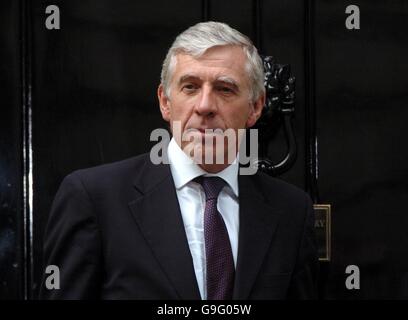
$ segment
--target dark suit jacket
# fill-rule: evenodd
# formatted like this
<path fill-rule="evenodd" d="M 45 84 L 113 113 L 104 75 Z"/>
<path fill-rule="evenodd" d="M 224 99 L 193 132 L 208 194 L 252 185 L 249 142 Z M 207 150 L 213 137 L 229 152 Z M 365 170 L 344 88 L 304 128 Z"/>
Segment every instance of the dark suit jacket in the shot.
<path fill-rule="evenodd" d="M 55 198 L 49 219 L 44 244 L 44 271 L 47 265 L 57 265 L 60 270 L 60 290 L 48 290 L 42 282 L 40 299 L 76 299 L 91 298 L 114 299 L 200 299 L 200 295 L 173 181 L 169 165 L 152 165 L 147 154 L 122 161 L 74 172 L 65 178 Z M 314 218 L 311 200 L 304 191 L 259 172 L 252 176 L 239 176 L 239 213 L 240 219 L 238 253 L 235 283 L 233 299 L 256 299 L 315 298 L 318 261 L 314 233 Z"/>

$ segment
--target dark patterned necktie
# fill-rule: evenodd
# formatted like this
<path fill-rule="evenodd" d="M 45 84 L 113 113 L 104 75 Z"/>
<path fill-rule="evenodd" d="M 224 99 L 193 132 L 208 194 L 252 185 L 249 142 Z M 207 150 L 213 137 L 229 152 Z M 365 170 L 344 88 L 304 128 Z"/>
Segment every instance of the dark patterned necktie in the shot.
<path fill-rule="evenodd" d="M 226 226 L 222 217 L 217 208 L 217 201 L 219 193 L 226 184 L 222 178 L 216 177 L 198 177 L 195 180 L 202 185 L 206 196 L 206 203 L 204 215 L 204 231 L 206 258 L 207 274 L 207 300 L 219 300 L 232 299 L 232 295 L 234 280 L 234 264 L 231 246 Z"/>

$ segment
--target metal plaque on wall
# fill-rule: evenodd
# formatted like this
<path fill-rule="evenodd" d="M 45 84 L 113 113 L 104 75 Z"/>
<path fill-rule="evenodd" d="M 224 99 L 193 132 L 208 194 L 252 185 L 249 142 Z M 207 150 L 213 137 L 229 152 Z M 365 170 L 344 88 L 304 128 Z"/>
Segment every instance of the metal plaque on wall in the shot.
<path fill-rule="evenodd" d="M 331 253 L 331 204 L 314 204 L 315 218 L 315 228 L 318 247 L 319 261 L 330 261 Z"/>

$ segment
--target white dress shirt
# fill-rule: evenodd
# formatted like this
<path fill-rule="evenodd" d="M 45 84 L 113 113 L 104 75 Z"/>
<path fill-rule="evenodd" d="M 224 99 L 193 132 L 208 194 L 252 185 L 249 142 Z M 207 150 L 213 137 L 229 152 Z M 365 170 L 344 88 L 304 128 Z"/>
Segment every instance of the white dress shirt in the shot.
<path fill-rule="evenodd" d="M 238 164 L 236 160 L 229 166 L 220 172 L 213 174 L 206 172 L 193 162 L 190 157 L 185 154 L 173 138 L 172 138 L 168 146 L 168 157 L 170 164 L 171 173 L 174 181 L 183 221 L 190 250 L 192 257 L 196 277 L 202 300 L 207 300 L 206 271 L 206 262 L 204 232 L 204 212 L 206 203 L 204 190 L 200 184 L 191 180 L 201 175 L 208 176 L 217 176 L 223 179 L 227 184 L 222 190 L 219 195 L 217 203 L 217 208 L 222 216 L 226 226 L 230 240 L 235 268 L 237 259 L 238 245 L 239 217 L 238 186 Z"/>

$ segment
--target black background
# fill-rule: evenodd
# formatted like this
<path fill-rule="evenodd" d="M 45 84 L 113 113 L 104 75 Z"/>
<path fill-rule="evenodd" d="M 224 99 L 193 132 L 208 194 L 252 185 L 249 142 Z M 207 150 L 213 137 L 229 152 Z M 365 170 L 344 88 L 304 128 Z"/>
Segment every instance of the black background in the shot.
<path fill-rule="evenodd" d="M 149 134 L 153 129 L 166 126 L 160 116 L 156 95 L 162 60 L 176 35 L 191 25 L 204 20 L 223 21 L 251 37 L 263 54 L 276 56 L 278 62 L 290 64 L 296 80 L 296 114 L 294 124 L 298 147 L 297 161 L 291 170 L 279 177 L 308 191 L 316 203 L 332 204 L 332 261 L 321 264 L 320 296 L 324 299 L 408 299 L 408 211 L 408 160 L 406 124 L 408 117 L 407 45 L 408 15 L 408 1 L 386 1 L 294 0 L 188 1 L 76 0 L 56 1 L 2 0 L 0 6 L 0 93 L 0 299 L 36 298 L 40 279 L 42 275 L 42 237 L 52 200 L 63 177 L 74 170 L 122 159 L 150 150 Z M 52 4 L 59 6 L 61 17 L 61 30 L 49 30 L 45 27 L 46 7 Z M 358 5 L 361 12 L 361 30 L 347 30 L 345 8 L 351 4 Z M 345 286 L 347 265 L 359 265 L 361 277 L 361 290 L 347 290 Z M 277 162 L 285 153 L 285 136 L 280 132 L 271 142 L 270 157 Z"/>

